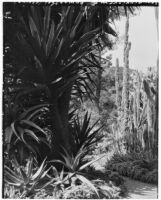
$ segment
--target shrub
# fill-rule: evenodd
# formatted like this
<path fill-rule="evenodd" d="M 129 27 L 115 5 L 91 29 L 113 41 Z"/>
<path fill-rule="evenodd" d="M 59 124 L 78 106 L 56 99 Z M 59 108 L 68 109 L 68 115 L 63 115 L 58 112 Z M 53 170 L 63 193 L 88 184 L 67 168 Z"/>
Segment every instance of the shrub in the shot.
<path fill-rule="evenodd" d="M 158 184 L 158 163 L 156 159 L 153 159 L 149 160 L 146 155 L 147 154 L 141 153 L 143 154 L 127 154 L 123 155 L 119 154 L 114 154 L 114 155 L 111 160 L 107 162 L 106 166 L 106 170 L 111 170 L 116 171 L 121 175 L 125 176 L 138 180 L 149 183 Z"/>
<path fill-rule="evenodd" d="M 83 183 L 80 185 L 74 186 L 67 188 L 64 192 L 62 196 L 62 198 L 69 199 L 98 199 L 98 198 L 95 192 L 89 187 L 84 183 Z M 102 199 L 112 199 L 119 198 L 120 192 L 121 191 L 120 188 L 117 187 L 112 184 L 111 182 L 108 184 L 105 182 L 101 180 L 96 180 L 94 181 L 97 186 L 97 189 L 99 194 L 99 198 Z"/>

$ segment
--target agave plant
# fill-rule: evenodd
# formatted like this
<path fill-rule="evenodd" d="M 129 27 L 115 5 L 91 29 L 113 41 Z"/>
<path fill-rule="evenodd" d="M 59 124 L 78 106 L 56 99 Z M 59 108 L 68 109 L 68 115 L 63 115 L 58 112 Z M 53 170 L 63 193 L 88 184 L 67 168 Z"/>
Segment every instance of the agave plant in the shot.
<path fill-rule="evenodd" d="M 45 165 L 45 159 L 40 166 L 41 167 L 36 168 L 34 167 L 33 162 L 34 158 L 30 156 L 30 157 L 28 160 L 26 167 L 24 168 L 18 163 L 15 157 L 14 156 L 13 164 L 13 168 L 15 169 L 10 169 L 9 167 L 5 165 L 4 170 L 4 180 L 7 184 L 15 187 L 19 189 L 21 193 L 21 198 L 26 197 L 27 197 L 33 194 L 34 191 L 39 191 L 44 186 L 39 187 L 39 184 L 42 179 L 46 176 L 49 170 L 50 169 L 46 169 L 47 167 L 46 163 Z"/>
<path fill-rule="evenodd" d="M 8 125 L 5 129 L 4 135 L 5 141 L 4 145 L 6 145 L 6 150 L 10 155 L 10 153 L 14 153 L 16 151 L 12 151 L 20 147 L 20 151 L 22 155 L 22 160 L 23 158 L 23 149 L 26 148 L 35 154 L 39 152 L 36 146 L 33 146 L 33 141 L 35 141 L 38 145 L 42 142 L 48 145 L 45 138 L 46 138 L 46 132 L 39 126 L 34 122 L 33 118 L 38 118 L 41 111 L 42 112 L 50 104 L 42 104 L 40 105 L 34 106 L 20 113 L 20 109 L 14 105 L 10 106 L 12 109 L 8 111 L 11 116 L 12 113 L 11 119 L 12 119 Z"/>
<path fill-rule="evenodd" d="M 96 188 L 92 182 L 86 178 L 87 176 L 88 178 L 89 174 L 86 174 L 84 171 L 87 167 L 91 165 L 98 160 L 105 156 L 105 155 L 98 158 L 94 160 L 90 161 L 84 161 L 83 158 L 85 153 L 86 155 L 86 150 L 82 148 L 79 151 L 76 156 L 74 156 L 68 153 L 68 151 L 62 147 L 62 148 L 64 151 L 64 153 L 61 153 L 61 155 L 63 159 L 63 161 L 61 160 L 53 160 L 49 162 L 53 163 L 59 163 L 63 165 L 66 169 L 68 172 L 67 171 L 68 176 L 66 178 L 72 181 L 77 182 L 75 181 L 79 180 L 84 183 L 88 185 L 91 189 L 95 191 L 98 196 L 100 196 L 99 195 Z M 66 179 L 65 180 L 66 182 Z"/>

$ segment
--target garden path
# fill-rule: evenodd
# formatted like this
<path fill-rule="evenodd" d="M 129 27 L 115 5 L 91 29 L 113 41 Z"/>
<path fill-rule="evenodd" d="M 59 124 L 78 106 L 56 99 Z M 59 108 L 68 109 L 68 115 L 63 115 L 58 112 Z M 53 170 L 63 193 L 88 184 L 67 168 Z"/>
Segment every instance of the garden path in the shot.
<path fill-rule="evenodd" d="M 125 177 L 123 177 L 125 180 L 125 185 L 127 189 L 127 195 L 123 198 L 130 199 L 155 199 L 159 198 L 157 197 L 158 193 L 158 189 L 156 185 L 152 185 L 152 184 L 145 183 L 138 181 Z M 104 167 L 106 160 L 107 162 L 107 158 L 111 157 L 111 154 L 110 156 L 106 154 L 103 158 L 94 163 L 93 164 L 96 170 L 100 170 L 100 171 L 104 172 Z"/>
<path fill-rule="evenodd" d="M 144 183 L 139 181 L 133 180 L 129 178 L 123 177 L 125 180 L 125 185 L 127 189 L 127 194 L 126 198 L 129 199 L 157 199 L 157 186 L 155 185 Z"/>

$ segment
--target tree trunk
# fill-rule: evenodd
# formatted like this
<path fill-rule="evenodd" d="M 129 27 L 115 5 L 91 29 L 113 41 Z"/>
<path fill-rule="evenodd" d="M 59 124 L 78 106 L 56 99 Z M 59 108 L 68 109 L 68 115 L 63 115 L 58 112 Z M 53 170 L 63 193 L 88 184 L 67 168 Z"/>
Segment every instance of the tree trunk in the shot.
<path fill-rule="evenodd" d="M 60 98 L 56 98 L 55 95 L 55 91 L 53 90 L 51 90 L 52 96 L 52 106 L 51 113 L 53 129 L 52 140 L 52 156 L 55 160 L 55 158 L 60 158 L 59 152 L 63 152 L 63 148 L 65 148 L 70 154 L 71 152 L 72 140 L 72 136 L 69 131 L 69 120 L 68 118 L 69 106 L 71 94 L 72 84 L 61 96 Z"/>

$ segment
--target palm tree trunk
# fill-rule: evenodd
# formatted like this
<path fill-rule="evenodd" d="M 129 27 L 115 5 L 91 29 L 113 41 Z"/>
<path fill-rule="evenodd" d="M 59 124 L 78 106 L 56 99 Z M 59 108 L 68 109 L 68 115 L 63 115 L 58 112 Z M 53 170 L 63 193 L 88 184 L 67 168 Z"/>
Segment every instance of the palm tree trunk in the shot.
<path fill-rule="evenodd" d="M 68 118 L 69 106 L 71 94 L 72 84 L 61 96 L 60 98 L 53 98 L 52 102 L 52 106 L 51 113 L 53 129 L 52 140 L 52 153 L 53 153 L 52 157 L 55 158 L 59 158 L 58 152 L 62 152 L 62 147 L 66 149 L 69 152 L 71 152 L 72 140 L 72 136 L 69 131 L 69 120 Z M 54 91 L 55 90 L 51 91 L 53 94 L 54 97 Z"/>

